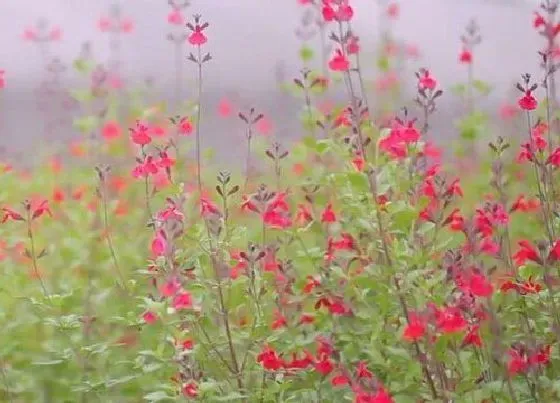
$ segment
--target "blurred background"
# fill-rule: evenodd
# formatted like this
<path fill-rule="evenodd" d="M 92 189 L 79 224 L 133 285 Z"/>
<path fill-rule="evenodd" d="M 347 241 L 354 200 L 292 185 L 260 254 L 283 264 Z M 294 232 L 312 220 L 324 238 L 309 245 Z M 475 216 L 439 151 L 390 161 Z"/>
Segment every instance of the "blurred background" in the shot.
<path fill-rule="evenodd" d="M 173 44 L 167 37 L 178 29 L 167 21 L 171 8 L 167 0 L 0 0 L 0 70 L 5 70 L 6 88 L 0 92 L 0 144 L 18 155 L 27 155 L 45 142 L 68 141 L 81 135 L 71 126 L 71 118 L 85 112 L 71 102 L 59 102 L 60 93 L 72 88 L 87 87 L 88 82 L 71 66 L 88 42 L 92 59 L 97 63 L 118 66 L 125 88 L 145 88 L 148 101 L 172 100 L 176 94 L 176 57 Z M 254 106 L 269 118 L 270 130 L 278 139 L 293 139 L 301 134 L 300 126 L 294 118 L 301 108 L 301 101 L 279 90 L 278 80 L 295 78 L 303 65 L 298 55 L 305 32 L 305 8 L 295 0 L 191 0 L 184 13 L 187 18 L 198 12 L 210 23 L 206 48 L 214 58 L 205 67 L 204 91 L 205 119 L 203 125 L 204 145 L 215 147 L 220 157 L 234 159 L 241 153 L 238 146 L 243 135 L 243 126 L 236 120 L 221 120 L 216 112 L 224 98 L 241 108 Z M 460 36 L 471 18 L 476 17 L 483 39 L 482 44 L 476 49 L 475 76 L 492 84 L 493 92 L 482 101 L 485 108 L 496 115 L 504 102 L 516 103 L 512 86 L 523 72 L 539 74 L 537 51 L 544 43 L 532 27 L 533 13 L 539 2 L 507 0 L 401 0 L 397 19 L 391 20 L 390 29 L 395 39 L 418 51 L 419 57 L 409 61 L 402 72 L 414 80 L 413 72 L 420 67 L 428 67 L 444 89 L 466 78 L 466 68 L 457 61 L 461 49 Z M 353 26 L 360 39 L 366 78 L 370 84 L 376 80 L 375 55 L 380 36 L 387 24 L 387 1 L 369 0 L 352 0 L 356 17 Z M 461 101 L 447 92 L 435 117 L 434 134 L 442 143 L 456 136 L 452 118 L 462 109 Z M 117 38 L 100 30 L 100 19 L 108 18 L 115 4 L 120 8 L 120 19 L 130 26 Z M 195 99 L 195 65 L 182 58 L 182 99 Z M 24 39 L 24 31 L 45 29 L 55 40 L 43 43 Z M 318 46 L 318 37 L 310 34 L 309 45 Z"/>

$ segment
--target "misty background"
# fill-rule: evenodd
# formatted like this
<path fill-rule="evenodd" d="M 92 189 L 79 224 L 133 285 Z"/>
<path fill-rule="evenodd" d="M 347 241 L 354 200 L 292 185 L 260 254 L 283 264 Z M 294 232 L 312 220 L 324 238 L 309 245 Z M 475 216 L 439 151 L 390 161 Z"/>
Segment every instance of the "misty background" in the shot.
<path fill-rule="evenodd" d="M 73 70 L 72 63 L 79 55 L 84 43 L 91 42 L 92 57 L 99 63 L 106 63 L 110 55 L 108 34 L 100 32 L 97 23 L 100 17 L 107 14 L 112 4 L 120 4 L 122 15 L 134 22 L 134 31 L 122 36 L 120 48 L 121 72 L 128 86 L 140 86 L 150 81 L 149 100 L 172 100 L 175 86 L 173 45 L 165 38 L 172 29 L 166 20 L 171 8 L 165 0 L 0 0 L 0 70 L 5 70 L 6 88 L 0 92 L 0 143 L 17 156 L 38 149 L 46 140 L 44 131 L 45 117 L 38 107 L 40 85 L 45 77 L 45 59 L 59 58 L 66 70 L 61 74 L 61 87 L 84 87 L 88 83 Z M 238 121 L 219 119 L 214 112 L 222 98 L 234 99 L 240 107 L 254 106 L 271 118 L 273 130 L 278 139 L 290 139 L 302 134 L 294 116 L 301 107 L 301 101 L 281 92 L 276 82 L 279 70 L 288 79 L 298 76 L 301 65 L 298 55 L 301 44 L 295 33 L 301 22 L 303 7 L 295 0 L 193 0 L 184 14 L 189 18 L 197 12 L 210 24 L 207 33 L 209 40 L 205 48 L 214 58 L 205 67 L 204 93 L 205 115 L 203 124 L 204 146 L 216 147 L 219 155 L 224 158 L 240 155 L 244 128 Z M 461 47 L 459 38 L 471 18 L 476 17 L 484 40 L 475 53 L 476 77 L 491 83 L 494 89 L 483 105 L 496 114 L 503 100 L 513 101 L 511 87 L 523 72 L 539 75 L 537 51 L 544 43 L 532 27 L 533 12 L 537 7 L 538 1 L 508 0 L 401 0 L 399 19 L 392 24 L 396 39 L 418 46 L 421 57 L 408 66 L 407 71 L 410 75 L 421 66 L 431 70 L 443 89 L 466 78 L 466 70 L 456 61 Z M 379 39 L 381 6 L 387 2 L 375 0 L 351 0 L 355 10 L 354 30 L 360 37 L 363 64 L 368 65 L 364 74 L 369 81 L 375 79 L 374 52 Z M 443 141 L 456 136 L 451 117 L 461 110 L 460 100 L 447 92 L 434 119 L 436 136 Z M 50 44 L 48 51 L 22 38 L 24 30 L 35 25 L 41 18 L 62 30 L 61 40 Z M 195 98 L 195 65 L 186 61 L 185 54 L 183 94 L 185 98 Z M 55 129 L 54 138 L 66 141 L 81 135 L 70 127 Z M 43 100 L 49 103 L 49 95 L 42 94 Z M 84 113 L 77 108 L 75 115 Z"/>

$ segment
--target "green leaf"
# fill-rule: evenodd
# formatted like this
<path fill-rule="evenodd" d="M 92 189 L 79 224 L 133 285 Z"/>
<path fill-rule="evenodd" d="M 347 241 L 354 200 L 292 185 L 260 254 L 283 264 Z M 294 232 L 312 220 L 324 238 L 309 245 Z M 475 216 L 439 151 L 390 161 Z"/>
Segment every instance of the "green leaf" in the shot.
<path fill-rule="evenodd" d="M 156 391 L 158 392 L 153 392 L 146 395 L 143 398 L 148 401 L 153 402 L 157 402 L 169 400 L 170 401 L 175 401 L 175 397 L 169 396 L 166 392 L 162 391 Z"/>
<path fill-rule="evenodd" d="M 472 84 L 475 89 L 480 93 L 483 95 L 488 95 L 491 91 L 491 86 L 487 83 L 481 80 L 474 80 Z"/>
<path fill-rule="evenodd" d="M 382 72 L 386 72 L 389 70 L 390 66 L 390 61 L 388 57 L 380 57 L 377 61 L 377 66 Z"/>
<path fill-rule="evenodd" d="M 80 118 L 76 118 L 74 121 L 74 127 L 80 131 L 82 133 L 86 134 L 90 133 L 95 130 L 99 123 L 99 119 L 97 117 L 93 116 L 87 116 Z"/>
<path fill-rule="evenodd" d="M 314 52 L 312 48 L 304 44 L 300 50 L 299 55 L 302 61 L 304 62 L 308 62 L 312 60 L 314 56 Z"/>
<path fill-rule="evenodd" d="M 242 400 L 247 398 L 247 396 L 243 395 L 238 392 L 233 392 L 229 394 L 228 395 L 214 398 L 215 401 L 224 402 L 229 401 Z"/>
<path fill-rule="evenodd" d="M 33 365 L 42 366 L 49 366 L 61 364 L 65 361 L 61 359 L 54 359 L 56 360 L 37 361 L 33 362 Z"/>
<path fill-rule="evenodd" d="M 450 89 L 452 93 L 459 96 L 463 96 L 466 92 L 467 87 L 466 86 L 465 84 L 455 84 L 457 85 L 453 85 Z"/>
<path fill-rule="evenodd" d="M 72 97 L 81 103 L 86 103 L 92 101 L 94 97 L 92 93 L 89 89 L 83 90 L 85 89 L 81 89 L 77 90 L 72 90 L 71 93 Z"/>

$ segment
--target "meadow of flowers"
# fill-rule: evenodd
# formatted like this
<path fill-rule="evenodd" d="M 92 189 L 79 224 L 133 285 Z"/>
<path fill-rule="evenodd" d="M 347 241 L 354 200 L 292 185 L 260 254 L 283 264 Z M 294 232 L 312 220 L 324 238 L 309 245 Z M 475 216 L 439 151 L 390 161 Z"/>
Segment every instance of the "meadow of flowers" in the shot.
<path fill-rule="evenodd" d="M 245 130 L 246 158 L 229 171 L 205 159 L 205 67 L 220 57 L 205 50 L 212 37 L 212 23 L 186 2 L 169 0 L 169 39 L 178 55 L 175 105 L 163 109 L 160 103 L 123 102 L 129 94 L 120 77 L 117 61 L 100 66 L 85 53 L 73 62 L 74 71 L 86 78 L 89 86 L 70 90 L 68 104 L 78 105 L 79 114 L 72 123 L 82 139 L 43 150 L 46 156 L 31 169 L 5 162 L 1 167 L 0 291 L 0 400 L 7 402 L 136 402 L 192 401 L 215 402 L 560 402 L 560 181 L 560 110 L 556 92 L 559 22 L 557 1 L 547 0 L 527 20 L 542 37 L 542 48 L 524 56 L 540 59 L 542 71 L 520 72 L 515 95 L 500 111 L 507 124 L 493 131 L 488 112 L 478 105 L 492 88 L 475 75 L 482 28 L 473 20 L 458 40 L 457 61 L 465 80 L 451 89 L 442 88 L 428 67 L 419 69 L 414 78 L 414 99 L 403 99 L 405 79 L 397 73 L 402 60 L 416 56 L 419 50 L 395 41 L 387 30 L 373 60 L 361 57 L 360 37 L 352 29 L 354 11 L 351 0 L 297 0 L 309 17 L 306 28 L 323 38 L 321 50 L 302 44 L 300 74 L 281 85 L 302 107 L 300 141 L 282 144 L 270 129 L 270 121 L 256 106 L 243 111 L 225 98 L 219 105 L 218 116 Z M 432 127 L 438 119 L 438 106 L 457 96 L 465 106 L 456 123 L 459 141 L 456 150 L 439 150 Z M 99 20 L 99 29 L 117 37 L 137 28 L 116 9 Z M 25 29 L 25 39 L 43 47 L 61 38 L 62 30 L 43 24 Z M 183 99 L 182 73 L 195 77 L 192 99 Z M 385 2 L 388 23 L 399 17 L 399 4 Z M 375 84 L 365 79 L 361 70 L 373 67 L 378 72 Z M 0 89 L 10 85 L 11 72 L 0 72 Z M 48 61 L 49 72 L 56 74 L 56 61 Z"/>

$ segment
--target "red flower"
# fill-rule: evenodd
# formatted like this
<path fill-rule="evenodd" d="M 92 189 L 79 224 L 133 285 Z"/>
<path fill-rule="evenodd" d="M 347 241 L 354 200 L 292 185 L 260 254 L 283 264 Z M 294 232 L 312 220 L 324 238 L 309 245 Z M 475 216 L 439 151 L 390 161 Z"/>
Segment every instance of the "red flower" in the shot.
<path fill-rule="evenodd" d="M 409 315 L 409 319 L 408 323 L 405 328 L 403 334 L 404 339 L 410 342 L 414 342 L 419 340 L 423 338 L 425 334 L 426 328 L 426 323 L 424 319 L 417 315 L 412 314 Z"/>
<path fill-rule="evenodd" d="M 147 156 L 144 161 L 137 161 L 138 163 L 132 172 L 133 177 L 137 178 L 144 177 L 148 177 L 149 175 L 153 175 L 157 174 L 159 170 L 157 165 L 152 156 Z"/>
<path fill-rule="evenodd" d="M 467 325 L 467 323 L 463 316 L 461 312 L 458 308 L 450 307 L 446 307 L 442 310 L 436 310 L 436 318 L 437 326 L 439 330 L 446 334 L 455 333 L 464 330 Z"/>
<path fill-rule="evenodd" d="M 487 277 L 482 274 L 477 273 L 471 275 L 468 289 L 473 295 L 481 297 L 488 297 L 492 295 L 493 291 L 493 286 L 489 281 Z"/>
<path fill-rule="evenodd" d="M 184 384 L 182 388 L 183 395 L 188 398 L 196 398 L 198 395 L 198 388 L 195 382 L 191 381 L 192 382 L 186 383 Z"/>
<path fill-rule="evenodd" d="M 315 316 L 311 314 L 303 313 L 300 318 L 299 323 L 300 324 L 310 324 L 314 323 L 315 319 Z"/>
<path fill-rule="evenodd" d="M 25 220 L 21 214 L 16 211 L 9 208 L 2 208 L 3 214 L 2 221 L 0 222 L 4 223 L 11 219 L 11 220 L 18 221 L 23 221 Z"/>
<path fill-rule="evenodd" d="M 188 39 L 189 43 L 196 46 L 200 46 L 206 43 L 207 42 L 207 38 L 205 34 L 203 33 L 203 29 L 201 26 L 197 25 L 194 31 L 189 35 Z"/>
<path fill-rule="evenodd" d="M 364 158 L 360 155 L 362 154 L 358 152 L 352 160 L 352 164 L 354 167 L 358 172 L 362 172 L 364 168 L 365 162 Z"/>
<path fill-rule="evenodd" d="M 375 393 L 368 393 L 358 390 L 356 393 L 354 403 L 394 403 L 394 401 L 387 391 L 383 387 L 379 387 Z"/>
<path fill-rule="evenodd" d="M 52 213 L 50 209 L 48 204 L 48 200 L 42 200 L 34 209 L 32 215 L 32 220 L 40 217 L 46 213 L 47 214 L 52 217 Z"/>
<path fill-rule="evenodd" d="M 54 189 L 52 198 L 55 203 L 60 203 L 64 201 L 65 200 L 65 196 L 64 192 L 61 188 L 58 188 Z"/>
<path fill-rule="evenodd" d="M 193 125 L 191 121 L 186 117 L 184 117 L 179 121 L 178 128 L 179 134 L 186 136 L 192 134 L 193 130 Z"/>
<path fill-rule="evenodd" d="M 329 68 L 334 71 L 341 71 L 341 72 L 349 70 L 350 64 L 348 60 L 341 50 L 337 49 L 335 53 L 329 62 Z"/>
<path fill-rule="evenodd" d="M 284 229 L 290 227 L 292 224 L 292 220 L 289 213 L 289 206 L 285 199 L 286 193 L 281 192 L 277 194 L 268 204 L 265 211 L 262 216 L 263 222 L 270 227 L 275 228 Z"/>
<path fill-rule="evenodd" d="M 512 280 L 508 280 L 502 284 L 500 288 L 500 291 L 505 292 L 507 292 L 512 289 L 518 291 L 518 284 L 512 281 Z"/>
<path fill-rule="evenodd" d="M 479 333 L 479 325 L 475 325 L 470 328 L 469 328 L 468 332 L 465 336 L 462 343 L 463 346 L 472 345 L 479 347 L 483 346 L 482 345 L 482 340 Z"/>
<path fill-rule="evenodd" d="M 418 86 L 420 89 L 424 89 L 433 90 L 435 89 L 437 85 L 437 81 L 432 77 L 429 70 L 421 70 L 421 72 L 418 76 Z"/>
<path fill-rule="evenodd" d="M 520 249 L 512 256 L 517 266 L 520 266 L 526 263 L 527 259 L 528 260 L 541 264 L 542 262 L 538 252 L 530 242 L 525 240 L 522 240 L 518 242 Z"/>
<path fill-rule="evenodd" d="M 455 179 L 449 186 L 446 190 L 445 194 L 451 196 L 455 195 L 458 196 L 463 197 L 463 191 L 460 184 L 460 180 L 459 179 Z"/>
<path fill-rule="evenodd" d="M 115 121 L 108 121 L 110 122 L 106 122 L 102 129 L 102 135 L 107 141 L 112 140 L 117 138 L 120 137 L 122 132 L 119 124 Z"/>
<path fill-rule="evenodd" d="M 464 219 L 461 214 L 459 210 L 460 209 L 454 209 L 450 214 L 443 222 L 443 226 L 449 225 L 452 231 L 463 231 L 464 229 Z"/>
<path fill-rule="evenodd" d="M 321 285 L 321 284 L 319 280 L 311 276 L 307 276 L 307 281 L 303 289 L 303 292 L 306 294 L 310 294 L 316 286 L 317 287 Z"/>
<path fill-rule="evenodd" d="M 333 223 L 337 221 L 337 219 L 331 203 L 329 203 L 326 207 L 321 216 L 321 221 L 324 223 Z"/>
<path fill-rule="evenodd" d="M 314 364 L 314 366 L 315 370 L 324 376 L 326 376 L 332 372 L 334 368 L 334 364 L 333 363 L 329 358 L 325 357 L 324 357 L 319 361 Z"/>
<path fill-rule="evenodd" d="M 324 20 L 328 22 L 332 21 L 336 18 L 336 14 L 334 9 L 326 1 L 322 9 L 322 15 Z"/>
<path fill-rule="evenodd" d="M 163 284 L 160 288 L 160 292 L 164 297 L 168 297 L 173 296 L 179 291 L 181 287 L 181 283 L 178 279 L 174 277 L 174 278 L 170 279 Z"/>
<path fill-rule="evenodd" d="M 538 105 L 536 98 L 532 95 L 532 91 L 529 90 L 525 91 L 525 92 L 524 96 L 519 99 L 518 102 L 519 107 L 524 110 L 529 111 L 536 109 Z"/>
<path fill-rule="evenodd" d="M 177 310 L 189 309 L 192 308 L 193 303 L 191 294 L 185 291 L 184 291 L 175 295 L 173 299 L 172 306 Z"/>
<path fill-rule="evenodd" d="M 560 167 L 560 147 L 557 147 L 547 159 L 546 163 L 549 164 L 550 164 L 556 167 Z"/>
<path fill-rule="evenodd" d="M 343 0 L 342 4 L 339 7 L 337 15 L 337 19 L 340 21 L 350 21 L 352 18 L 354 13 L 352 7 L 347 4 L 349 0 Z"/>
<path fill-rule="evenodd" d="M 347 45 L 347 53 L 351 55 L 352 54 L 356 54 L 360 52 L 359 39 L 359 37 L 355 36 L 352 35 L 348 40 Z"/>
<path fill-rule="evenodd" d="M 232 108 L 231 104 L 227 98 L 222 98 L 218 106 L 218 112 L 221 117 L 227 117 L 231 115 L 232 113 Z"/>
<path fill-rule="evenodd" d="M 353 16 L 353 11 L 352 7 L 348 5 L 348 0 L 344 0 L 336 2 L 336 3 L 331 0 L 323 0 L 322 14 L 325 21 L 330 22 L 334 20 L 339 21 L 350 21 Z"/>
<path fill-rule="evenodd" d="M 257 362 L 261 363 L 264 369 L 274 371 L 281 369 L 284 365 L 283 361 L 279 357 L 275 350 L 267 346 L 262 352 L 258 354 L 257 358 Z"/>
<path fill-rule="evenodd" d="M 149 130 L 147 126 L 144 125 L 137 121 L 135 128 L 130 128 L 132 142 L 136 144 L 142 146 L 149 144 L 152 140 L 148 133 Z"/>
<path fill-rule="evenodd" d="M 154 324 L 157 320 L 158 318 L 156 314 L 150 311 L 147 311 L 143 313 L 142 317 L 144 321 L 148 324 Z"/>
<path fill-rule="evenodd" d="M 387 7 L 387 14 L 390 18 L 394 19 L 398 18 L 400 10 L 398 3 L 394 2 L 391 2 Z"/>
<path fill-rule="evenodd" d="M 537 12 L 535 12 L 534 15 L 533 26 L 534 28 L 538 28 L 546 25 L 546 21 L 542 15 Z"/>
<path fill-rule="evenodd" d="M 331 379 L 331 383 L 333 387 L 340 387 L 345 386 L 350 384 L 350 381 L 346 375 L 341 374 L 335 376 Z"/>
<path fill-rule="evenodd" d="M 276 311 L 275 314 L 275 319 L 270 327 L 274 330 L 287 326 L 287 321 L 284 315 L 278 311 Z"/>
<path fill-rule="evenodd" d="M 528 368 L 528 363 L 526 355 L 524 353 L 512 348 L 507 352 L 510 357 L 507 368 L 510 375 L 515 375 L 520 373 L 524 373 Z"/>
<path fill-rule="evenodd" d="M 309 222 L 313 220 L 313 218 L 310 209 L 309 209 L 303 204 L 298 204 L 297 209 L 296 217 L 295 220 L 298 224 L 302 225 L 306 225 Z"/>
<path fill-rule="evenodd" d="M 551 249 L 549 254 L 548 259 L 551 261 L 556 261 L 560 260 L 560 240 L 556 240 Z"/>
<path fill-rule="evenodd" d="M 511 207 L 510 212 L 520 211 L 521 212 L 526 212 L 535 211 L 539 208 L 540 204 L 539 200 L 534 198 L 527 200 L 524 195 L 519 195 L 518 197 Z"/>
<path fill-rule="evenodd" d="M 529 279 L 521 284 L 519 284 L 517 289 L 519 293 L 523 295 L 530 294 L 534 294 L 539 293 L 542 289 L 543 288 L 541 284 L 533 282 L 531 276 Z"/>
<path fill-rule="evenodd" d="M 371 371 L 367 368 L 367 364 L 363 361 L 360 361 L 357 366 L 356 373 L 357 371 L 357 376 L 359 379 L 362 378 L 372 379 L 373 375 Z"/>
<path fill-rule="evenodd" d="M 459 61 L 462 63 L 467 64 L 471 64 L 473 59 L 472 52 L 466 49 L 463 49 L 459 56 Z"/>
<path fill-rule="evenodd" d="M 203 218 L 209 218 L 213 216 L 220 216 L 222 215 L 220 211 L 216 205 L 211 201 L 210 200 L 205 198 L 201 198 L 200 202 L 201 204 L 201 214 Z"/>
<path fill-rule="evenodd" d="M 168 15 L 167 20 L 169 24 L 176 25 L 180 25 L 184 24 L 184 18 L 180 10 L 176 9 L 173 9 Z"/>
<path fill-rule="evenodd" d="M 540 345 L 535 352 L 528 357 L 528 362 L 532 365 L 548 365 L 550 362 L 551 345 Z"/>
<path fill-rule="evenodd" d="M 160 154 L 160 158 L 158 162 L 157 160 L 157 165 L 162 168 L 167 169 L 168 169 L 175 165 L 175 159 L 171 158 L 166 151 L 161 151 Z"/>
<path fill-rule="evenodd" d="M 156 232 L 151 244 L 151 250 L 153 255 L 156 256 L 162 256 L 166 253 L 167 247 L 167 242 L 164 231 L 159 230 L 161 231 Z"/>
<path fill-rule="evenodd" d="M 284 368 L 289 369 L 305 369 L 312 365 L 314 360 L 312 354 L 307 351 L 305 351 L 304 356 L 303 358 L 297 358 L 296 352 L 292 354 L 292 361 L 286 362 L 284 362 Z"/>

